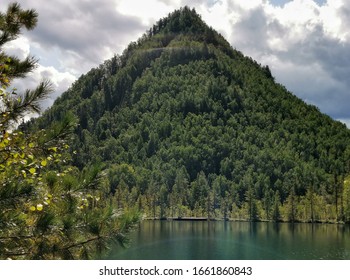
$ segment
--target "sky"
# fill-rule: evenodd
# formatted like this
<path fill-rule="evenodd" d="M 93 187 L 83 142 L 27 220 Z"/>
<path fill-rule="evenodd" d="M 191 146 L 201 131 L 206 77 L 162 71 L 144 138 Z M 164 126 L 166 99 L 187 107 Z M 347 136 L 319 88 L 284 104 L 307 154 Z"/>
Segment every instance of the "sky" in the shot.
<path fill-rule="evenodd" d="M 171 12 L 186 5 L 196 10 L 205 22 L 223 35 L 232 46 L 263 65 L 269 65 L 273 76 L 291 92 L 306 102 L 315 105 L 324 113 L 350 126 L 350 0 L 97 0 L 18 0 L 23 8 L 34 9 L 40 14 L 37 27 L 29 32 L 25 31 L 18 39 L 5 47 L 5 51 L 23 58 L 30 54 L 39 59 L 38 67 L 26 79 L 14 82 L 18 89 L 33 88 L 44 78 L 50 78 L 55 88 L 55 93 L 42 105 L 45 109 L 80 76 L 116 54 L 120 54 L 131 41 L 135 41 L 159 19 L 166 16 Z M 0 10 L 5 11 L 8 4 L 14 1 L 0 0 Z"/>

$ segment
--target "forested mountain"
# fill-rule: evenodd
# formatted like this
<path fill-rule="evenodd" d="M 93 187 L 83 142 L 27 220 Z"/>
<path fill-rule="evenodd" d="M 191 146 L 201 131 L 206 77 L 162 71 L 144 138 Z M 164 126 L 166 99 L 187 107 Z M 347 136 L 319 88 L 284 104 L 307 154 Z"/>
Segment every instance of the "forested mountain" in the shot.
<path fill-rule="evenodd" d="M 109 187 L 119 206 L 138 205 L 139 209 L 149 217 L 184 217 L 188 216 L 258 220 L 315 221 L 350 221 L 350 187 L 344 183 L 350 168 L 349 130 L 342 124 L 321 113 L 317 108 L 305 103 L 275 81 L 268 66 L 263 66 L 231 47 L 223 37 L 204 23 L 195 11 L 186 7 L 172 13 L 160 20 L 136 42 L 131 43 L 120 56 L 116 56 L 81 77 L 39 118 L 26 125 L 22 129 L 39 129 L 48 127 L 50 123 L 62 119 L 67 112 L 73 113 L 78 120 L 71 149 L 73 156 L 73 165 L 81 169 L 85 166 L 97 162 L 102 162 L 108 175 Z"/>

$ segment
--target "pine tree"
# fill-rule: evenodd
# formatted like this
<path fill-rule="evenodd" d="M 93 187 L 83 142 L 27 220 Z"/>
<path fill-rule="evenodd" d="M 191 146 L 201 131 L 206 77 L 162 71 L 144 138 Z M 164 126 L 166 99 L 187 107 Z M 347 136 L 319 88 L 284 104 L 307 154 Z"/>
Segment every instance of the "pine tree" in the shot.
<path fill-rule="evenodd" d="M 246 201 L 248 205 L 248 215 L 249 221 L 255 221 L 259 218 L 258 217 L 255 194 L 253 189 L 250 185 L 246 193 L 245 194 Z"/>
<path fill-rule="evenodd" d="M 344 205 L 344 220 L 346 223 L 350 223 L 350 177 L 347 177 L 344 181 L 343 197 L 344 197 L 343 201 Z"/>
<path fill-rule="evenodd" d="M 281 221 L 280 208 L 280 203 L 281 205 L 280 199 L 280 195 L 278 190 L 275 192 L 272 213 L 272 218 L 274 222 L 278 222 Z"/>
<path fill-rule="evenodd" d="M 287 220 L 293 223 L 296 221 L 297 200 L 296 193 L 295 195 L 295 190 L 294 186 L 292 186 L 290 192 L 290 193 L 286 200 L 286 216 Z"/>
<path fill-rule="evenodd" d="M 0 141 L 0 258 L 21 259 L 61 259 L 92 258 L 105 250 L 112 239 L 124 245 L 127 240 L 127 233 L 139 218 L 135 211 L 120 213 L 115 210 L 104 176 L 99 165 L 93 165 L 80 171 L 66 163 L 70 161 L 69 144 L 69 136 L 74 126 L 74 117 L 68 113 L 66 117 L 59 122 L 53 123 L 50 128 L 34 133 L 25 132 L 15 128 L 19 120 L 29 113 L 40 112 L 40 102 L 52 92 L 50 81 L 42 81 L 35 90 L 27 90 L 22 96 L 9 88 L 13 79 L 23 77 L 35 68 L 36 60 L 30 57 L 22 61 L 5 54 L 2 46 L 18 37 L 22 28 L 31 29 L 36 26 L 38 15 L 34 10 L 23 10 L 18 3 L 10 4 L 6 13 L 0 13 L 0 124 L 1 128 Z"/>
<path fill-rule="evenodd" d="M 23 78 L 28 73 L 34 69 L 36 65 L 36 59 L 31 57 L 21 60 L 14 56 L 7 55 L 3 50 L 3 46 L 7 43 L 18 38 L 19 35 L 22 28 L 25 28 L 29 30 L 33 29 L 37 23 L 38 15 L 34 10 L 22 10 L 19 4 L 15 3 L 9 5 L 6 13 L 0 13 L 0 63 L 1 107 L 1 121 L 0 123 L 3 133 L 17 123 L 19 119 L 29 112 L 33 112 L 38 113 L 40 110 L 40 102 L 48 96 L 52 90 L 50 82 L 46 81 L 41 82 L 39 86 L 34 90 L 27 90 L 23 96 L 19 96 L 14 89 L 9 93 L 6 90 L 10 85 L 14 78 Z"/>

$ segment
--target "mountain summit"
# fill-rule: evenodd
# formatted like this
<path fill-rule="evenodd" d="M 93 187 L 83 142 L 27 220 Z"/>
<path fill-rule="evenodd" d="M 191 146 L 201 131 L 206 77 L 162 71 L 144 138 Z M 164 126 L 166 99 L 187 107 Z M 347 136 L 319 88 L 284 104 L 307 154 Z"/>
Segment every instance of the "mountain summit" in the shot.
<path fill-rule="evenodd" d="M 306 104 L 275 81 L 268 67 L 259 64 L 231 47 L 223 37 L 207 25 L 195 11 L 185 6 L 159 21 L 136 42 L 130 43 L 122 55 L 114 57 L 81 77 L 38 119 L 32 122 L 32 127 L 45 128 L 50 123 L 63 117 L 65 112 L 70 111 L 77 117 L 79 124 L 75 131 L 72 149 L 75 153 L 73 163 L 78 169 L 98 161 L 103 163 L 107 173 L 108 185 L 121 207 L 135 205 L 149 217 L 198 217 L 261 220 L 312 221 L 350 221 L 350 192 L 344 181 L 349 171 L 349 130 L 342 124 L 321 113 L 316 107 Z"/>

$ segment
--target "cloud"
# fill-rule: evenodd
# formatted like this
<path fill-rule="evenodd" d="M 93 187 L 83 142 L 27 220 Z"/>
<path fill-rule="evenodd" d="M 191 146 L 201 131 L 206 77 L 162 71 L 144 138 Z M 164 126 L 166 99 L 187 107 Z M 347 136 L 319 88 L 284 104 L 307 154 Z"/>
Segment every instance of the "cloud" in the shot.
<path fill-rule="evenodd" d="M 143 24 L 148 27 L 147 29 L 157 21 L 161 18 L 165 17 L 169 13 L 179 6 L 179 1 L 171 0 L 149 0 L 145 1 L 133 0 L 119 0 L 117 6 L 118 11 L 124 15 L 131 15 L 141 19 Z"/>
<path fill-rule="evenodd" d="M 52 1 L 37 0 L 34 7 L 40 13 L 38 27 L 27 35 L 33 40 L 40 42 L 41 47 L 47 49 L 58 48 L 61 53 L 61 60 L 69 61 L 66 68 L 77 73 L 85 72 L 109 58 L 116 52 L 121 52 L 126 46 L 126 42 L 137 39 L 137 36 L 146 30 L 140 19 L 132 16 L 124 15 L 117 10 L 117 2 L 108 0 L 94 1 L 90 0 L 82 1 L 55 1 L 54 5 Z M 29 2 L 29 0 L 23 2 Z"/>
<path fill-rule="evenodd" d="M 231 28 L 230 43 L 245 54 L 252 57 L 262 64 L 268 64 L 277 80 L 302 99 L 319 107 L 321 111 L 328 114 L 337 119 L 345 119 L 350 117 L 347 104 L 350 104 L 350 82 L 348 78 L 350 74 L 350 38 L 345 27 L 350 18 L 349 10 L 350 3 L 338 2 L 331 6 L 331 0 L 326 4 L 322 5 L 310 0 L 297 0 L 289 2 L 282 6 L 275 6 L 266 1 L 254 1 L 248 5 L 242 4 L 247 2 L 231 1 L 222 1 L 215 4 L 228 7 L 227 15 L 237 10 L 239 14 L 232 23 Z M 324 17 L 326 12 L 329 17 Z"/>
<path fill-rule="evenodd" d="M 52 105 L 55 99 L 59 96 L 76 80 L 75 76 L 68 72 L 60 72 L 53 67 L 47 67 L 39 65 L 36 69 L 25 78 L 23 79 L 15 79 L 12 85 L 12 87 L 16 88 L 19 94 L 24 93 L 24 91 L 28 89 L 32 90 L 36 88 L 40 82 L 46 79 L 50 80 L 52 84 L 54 92 L 50 97 L 43 102 L 42 107 L 44 109 Z"/>
<path fill-rule="evenodd" d="M 24 37 L 20 37 L 14 41 L 10 41 L 7 45 L 4 45 L 4 51 L 9 55 L 17 57 L 22 60 L 29 56 L 30 55 L 30 51 L 29 42 L 28 38 Z"/>
<path fill-rule="evenodd" d="M 336 119 L 341 122 L 347 126 L 347 128 L 350 128 L 350 118 L 348 119 Z"/>

